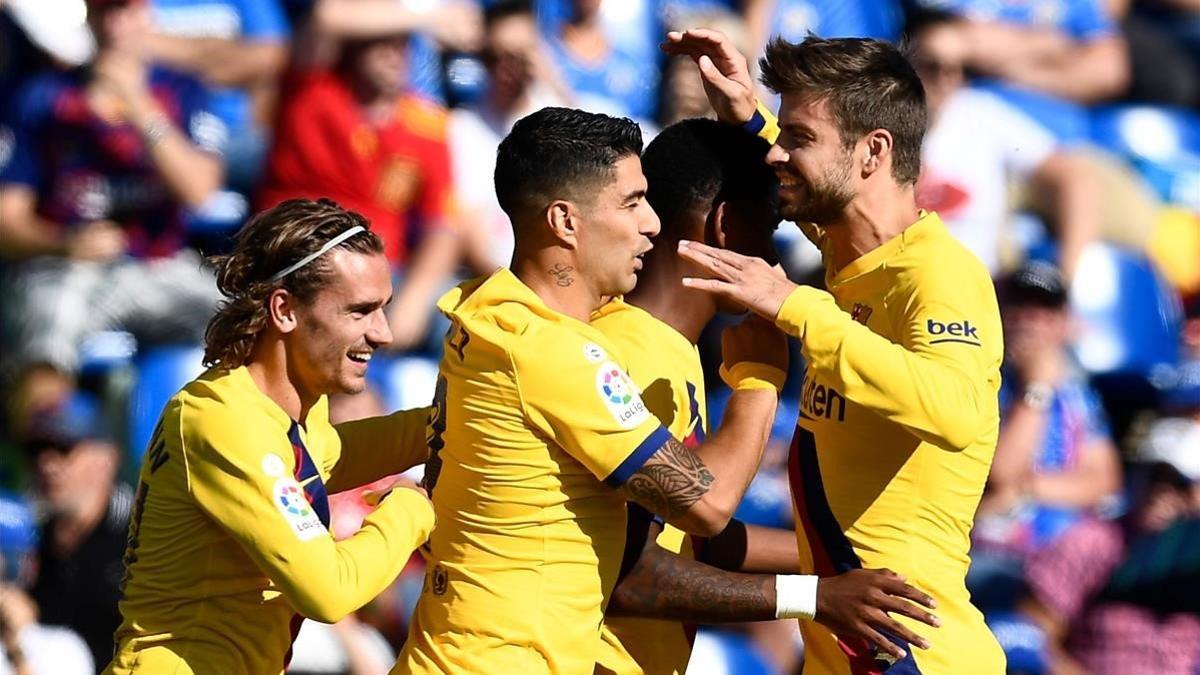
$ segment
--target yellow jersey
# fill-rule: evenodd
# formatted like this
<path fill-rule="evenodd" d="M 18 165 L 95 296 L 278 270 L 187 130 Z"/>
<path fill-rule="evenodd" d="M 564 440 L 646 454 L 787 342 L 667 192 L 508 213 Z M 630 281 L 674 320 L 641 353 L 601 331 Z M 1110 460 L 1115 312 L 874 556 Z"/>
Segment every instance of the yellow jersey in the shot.
<path fill-rule="evenodd" d="M 354 487 L 417 464 L 428 456 L 423 436 L 430 409 L 407 411 L 333 428 L 328 421 L 328 402 L 323 396 L 300 425 L 259 390 L 244 367 L 228 371 L 210 370 L 186 386 L 167 403 L 144 457 L 129 534 L 115 657 L 106 674 L 144 673 L 277 675 L 283 671 L 302 616 L 332 622 L 368 602 L 390 583 L 433 526 L 433 511 L 426 499 L 415 491 L 399 490 L 389 495 L 352 538 L 336 543 L 330 534 L 327 493 Z"/>
<path fill-rule="evenodd" d="M 610 340 L 593 326 L 552 310 L 510 271 L 502 268 L 490 276 L 466 282 L 443 296 L 437 304 L 450 320 L 434 403 L 438 413 L 430 427 L 432 498 L 438 521 L 428 545 L 428 571 L 406 642 L 393 673 L 592 673 L 599 654 L 602 614 L 621 564 L 626 531 L 625 499 L 617 489 L 669 438 L 669 432 L 648 412 Z"/>
<path fill-rule="evenodd" d="M 789 334 L 800 337 L 807 367 L 789 465 L 803 571 L 825 576 L 860 567 L 893 569 L 935 598 L 942 625 L 938 630 L 898 617 L 933 644 L 929 651 L 906 648 L 910 656 L 892 672 L 1002 674 L 1006 659 L 965 589 L 970 531 L 990 467 L 999 430 L 998 393 L 1003 350 L 1001 325 L 994 287 L 985 267 L 948 232 L 935 213 L 926 213 L 901 234 L 826 278 L 828 292 L 809 287 L 796 288 L 783 305 L 775 321 Z M 817 623 L 803 622 L 807 672 L 847 674 L 871 671 L 878 658 L 865 642 L 839 639 Z M 820 230 L 810 225 L 803 227 L 819 246 L 825 243 Z"/>
<path fill-rule="evenodd" d="M 704 377 L 697 347 L 681 333 L 644 310 L 617 298 L 603 307 L 593 316 L 592 325 L 601 330 L 625 359 L 630 377 L 640 390 L 647 408 L 678 438 L 690 448 L 703 442 L 706 433 Z M 695 636 L 695 625 L 676 621 L 623 617 L 605 618 L 604 643 L 598 671 L 620 674 L 681 675 L 686 671 Z M 693 559 L 704 541 L 665 524 L 655 543 L 666 550 Z"/>

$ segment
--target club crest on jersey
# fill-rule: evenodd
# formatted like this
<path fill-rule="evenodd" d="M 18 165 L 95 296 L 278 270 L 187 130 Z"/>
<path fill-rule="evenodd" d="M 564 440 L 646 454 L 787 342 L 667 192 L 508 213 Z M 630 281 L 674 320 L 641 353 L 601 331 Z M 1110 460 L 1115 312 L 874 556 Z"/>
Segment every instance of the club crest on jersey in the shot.
<path fill-rule="evenodd" d="M 299 540 L 306 541 L 325 534 L 327 530 L 305 496 L 303 487 L 294 479 L 286 476 L 278 479 L 275 483 L 273 489 L 273 499 L 278 510 L 291 527 Z"/>
<path fill-rule="evenodd" d="M 604 359 L 606 355 L 605 351 L 598 344 L 591 342 L 589 342 L 584 345 L 584 355 L 587 360 L 592 363 L 598 363 Z"/>
<path fill-rule="evenodd" d="M 624 428 L 633 428 L 645 421 L 649 414 L 638 392 L 623 370 L 613 362 L 609 361 L 601 365 L 597 372 L 596 381 L 597 390 L 601 398 L 618 423 Z"/>
<path fill-rule="evenodd" d="M 856 302 L 851 311 L 851 316 L 853 320 L 861 324 L 866 325 L 873 311 L 873 309 L 868 305 Z"/>

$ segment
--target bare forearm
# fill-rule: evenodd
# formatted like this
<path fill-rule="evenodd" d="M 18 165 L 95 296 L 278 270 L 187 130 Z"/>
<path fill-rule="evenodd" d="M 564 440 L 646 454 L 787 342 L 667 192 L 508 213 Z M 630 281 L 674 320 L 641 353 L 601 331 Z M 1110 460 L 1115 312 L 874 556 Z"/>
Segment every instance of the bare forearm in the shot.
<path fill-rule="evenodd" d="M 1046 413 L 1031 408 L 1023 402 L 1019 401 L 1010 408 L 1008 418 L 1002 426 L 999 435 L 989 478 L 989 483 L 992 487 L 1001 489 L 1013 487 L 1029 478 L 1032 472 L 1034 454 L 1043 442 L 1047 421 Z"/>
<path fill-rule="evenodd" d="M 167 117 L 154 102 L 147 100 L 132 106 L 131 120 L 135 125 L 144 130 L 152 162 L 171 192 L 185 205 L 194 208 L 201 206 L 219 186 L 222 179 L 222 166 L 216 157 L 197 148 Z"/>
<path fill-rule="evenodd" d="M 1096 184 L 1086 163 L 1073 156 L 1059 154 L 1051 157 L 1037 171 L 1035 178 L 1048 193 L 1060 244 L 1060 265 L 1067 280 L 1072 279 L 1079 257 L 1083 250 L 1096 238 L 1100 216 L 1098 209 L 1100 201 Z"/>
<path fill-rule="evenodd" d="M 18 260 L 39 255 L 61 255 L 66 253 L 66 244 L 60 228 L 55 224 L 39 217 L 35 212 L 36 195 L 31 188 L 17 185 L 8 185 L 0 189 L 0 257 Z"/>
<path fill-rule="evenodd" d="M 426 27 L 428 20 L 427 14 L 405 9 L 403 4 L 390 0 L 321 0 L 314 11 L 315 28 L 323 35 L 341 38 L 358 38 L 413 31 Z"/>
<path fill-rule="evenodd" d="M 700 623 L 714 623 L 770 620 L 775 618 L 775 577 L 767 575 L 757 575 L 728 572 L 668 552 L 656 546 L 648 546 L 636 566 L 616 585 L 606 612 L 616 616 L 633 616 L 679 620 Z"/>
<path fill-rule="evenodd" d="M 763 389 L 735 390 L 726 411 L 721 426 L 707 441 L 693 450 L 713 475 L 715 479 L 704 499 L 714 508 L 731 515 L 740 502 L 762 459 L 762 454 L 768 439 L 778 400 L 775 391 Z"/>
<path fill-rule="evenodd" d="M 707 540 L 704 545 L 702 562 L 726 570 L 756 573 L 800 573 L 799 553 L 794 531 L 748 525 L 734 519 L 721 534 Z"/>
<path fill-rule="evenodd" d="M 284 45 L 272 42 L 250 43 L 225 39 L 207 38 L 185 38 L 172 36 L 154 35 L 147 42 L 147 47 L 156 60 L 180 70 L 194 74 L 211 84 L 232 87 L 247 87 L 277 75 L 286 64 L 287 51 Z"/>
<path fill-rule="evenodd" d="M 1017 84 L 1082 103 L 1094 103 L 1113 98 L 1124 92 L 1128 85 L 1129 69 L 1124 42 L 1115 39 L 1112 43 L 1088 45 L 1076 48 L 1065 54 L 1046 59 L 1016 59 L 1005 62 L 998 75 Z"/>
<path fill-rule="evenodd" d="M 1030 485 L 1030 494 L 1037 502 L 1068 507 L 1089 508 L 1096 507 L 1106 498 L 1118 490 L 1120 485 L 1120 470 L 1115 449 L 1106 443 L 1100 448 L 1089 448 L 1085 450 L 1083 463 L 1074 470 L 1066 472 L 1038 474 L 1033 476 Z"/>

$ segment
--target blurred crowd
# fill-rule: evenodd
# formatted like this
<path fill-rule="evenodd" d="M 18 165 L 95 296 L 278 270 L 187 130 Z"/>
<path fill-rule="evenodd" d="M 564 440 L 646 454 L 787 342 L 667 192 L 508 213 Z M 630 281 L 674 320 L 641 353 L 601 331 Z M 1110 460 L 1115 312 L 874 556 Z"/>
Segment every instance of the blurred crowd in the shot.
<path fill-rule="evenodd" d="M 514 241 L 492 186 L 496 147 L 517 118 L 552 104 L 635 118 L 647 139 L 677 120 L 712 115 L 694 64 L 665 57 L 657 46 L 669 29 L 718 28 L 754 57 L 772 37 L 868 37 L 905 43 L 926 90 L 931 115 L 917 195 L 994 272 L 1007 335 L 1001 433 L 989 484 L 977 517 L 969 586 L 1007 652 L 1012 672 L 1200 674 L 1200 146 L 1200 3 L 1196 0 L 148 0 L 0 0 L 0 392 L 0 673 L 69 675 L 101 669 L 111 655 L 134 475 L 163 402 L 201 369 L 198 346 L 219 293 L 205 257 L 228 250 L 234 233 L 253 212 L 288 198 L 326 196 L 369 217 L 395 269 L 391 351 L 372 360 L 368 394 L 334 402 L 334 416 L 346 419 L 430 403 L 444 325 L 432 308 L 437 296 L 459 280 L 508 264 Z M 332 626 L 308 621 L 299 636 L 291 673 L 386 673 L 420 590 L 422 561 L 417 556 L 391 588 L 357 615 Z M 793 621 L 701 630 L 691 673 L 797 673 L 804 652 Z M 762 469 L 737 515 L 748 523 L 792 527 L 786 464 L 803 364 L 795 367 Z M 776 239 L 791 278 L 820 284 L 818 253 L 786 223 Z M 341 537 L 355 531 L 369 507 L 358 492 L 334 496 L 334 528 Z M 716 427 L 727 394 L 711 377 L 710 426 Z M 714 375 L 720 350 L 710 338 L 702 352 Z"/>

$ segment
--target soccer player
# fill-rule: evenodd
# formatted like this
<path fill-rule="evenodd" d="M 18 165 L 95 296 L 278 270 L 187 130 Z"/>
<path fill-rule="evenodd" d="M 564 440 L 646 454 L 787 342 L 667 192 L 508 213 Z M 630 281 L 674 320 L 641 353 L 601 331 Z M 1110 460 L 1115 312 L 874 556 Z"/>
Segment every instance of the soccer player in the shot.
<path fill-rule="evenodd" d="M 291 200 L 258 215 L 240 231 L 233 253 L 218 262 L 218 284 L 226 299 L 207 327 L 205 360 L 212 368 L 180 390 L 166 405 L 144 459 L 129 534 L 116 654 L 106 673 L 239 673 L 273 675 L 283 672 L 292 640 L 304 617 L 332 623 L 368 602 L 388 585 L 432 528 L 434 512 L 419 490 L 395 489 L 353 537 L 336 543 L 329 532 L 328 493 L 362 485 L 425 460 L 424 432 L 428 408 L 332 427 L 328 420 L 328 393 L 362 391 L 371 354 L 391 339 L 383 309 L 391 295 L 391 279 L 382 243 L 363 218 L 328 201 Z"/>
<path fill-rule="evenodd" d="M 741 310 L 712 296 L 683 288 L 680 280 L 696 271 L 676 255 L 675 246 L 679 240 L 691 239 L 774 260 L 773 233 L 778 224 L 777 181 L 764 160 L 770 144 L 735 127 L 712 120 L 692 119 L 667 127 L 648 146 L 642 157 L 648 198 L 662 225 L 632 292 L 603 306 L 591 320 L 626 357 L 632 381 L 642 390 L 647 408 L 686 444 L 702 441 L 706 433 L 703 373 L 695 342 L 718 310 Z M 635 516 L 644 511 L 632 504 L 626 554 L 638 556 L 618 582 L 606 612 L 606 638 L 598 672 L 665 674 L 686 672 L 696 623 L 767 620 L 777 618 L 815 618 L 832 630 L 868 639 L 902 659 L 904 651 L 880 636 L 873 627 L 882 627 L 920 645 L 924 641 L 886 615 L 891 610 L 933 624 L 932 616 L 900 598 L 905 597 L 928 605 L 928 598 L 888 571 L 854 570 L 832 577 L 774 576 L 800 568 L 794 532 L 731 523 L 722 534 L 706 540 L 687 536 L 677 529 Z M 770 574 L 736 574 L 726 569 Z"/>
<path fill-rule="evenodd" d="M 396 671 L 422 673 L 592 673 L 599 653 L 602 612 L 617 577 L 626 535 L 626 501 L 633 500 L 685 532 L 711 536 L 725 529 L 760 461 L 787 366 L 784 336 L 766 322 L 747 322 L 733 330 L 723 357 L 734 390 L 724 424 L 708 440 L 689 450 L 649 413 L 610 340 L 587 322 L 605 300 L 630 291 L 660 223 L 645 199 L 646 182 L 640 168 L 641 133 L 633 121 L 561 108 L 547 108 L 519 120 L 499 148 L 495 176 L 498 201 L 513 223 L 516 245 L 511 267 L 465 283 L 443 297 L 438 304 L 451 321 L 439 374 L 426 477 L 439 523 L 430 538 L 428 575 Z"/>
<path fill-rule="evenodd" d="M 740 303 L 799 338 L 808 367 L 802 392 L 800 418 L 790 459 L 792 489 L 799 518 L 798 537 L 805 566 L 821 576 L 859 567 L 891 567 L 906 570 L 914 584 L 933 595 L 943 624 L 929 650 L 912 653 L 894 668 L 930 673 L 995 673 L 1004 671 L 1004 656 L 965 589 L 970 530 L 997 443 L 1002 333 L 994 288 L 983 265 L 950 235 L 935 213 L 918 212 L 913 195 L 927 113 L 922 86 L 911 66 L 893 46 L 873 40 L 807 38 L 803 43 L 772 42 L 762 62 L 763 81 L 782 96 L 777 134 L 767 159 L 781 181 L 781 215 L 795 222 L 821 248 L 829 291 L 797 286 L 760 259 L 689 242 L 680 242 L 679 253 L 712 277 L 685 279 L 686 285 Z M 666 50 L 695 57 L 718 116 L 760 132 L 774 127 L 757 103 L 745 61 L 720 33 L 700 30 L 669 34 Z M 865 672 L 892 658 L 863 643 L 805 621 L 806 671 L 817 673 Z"/>

